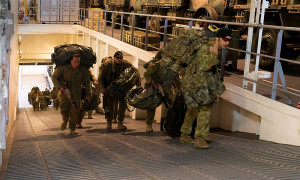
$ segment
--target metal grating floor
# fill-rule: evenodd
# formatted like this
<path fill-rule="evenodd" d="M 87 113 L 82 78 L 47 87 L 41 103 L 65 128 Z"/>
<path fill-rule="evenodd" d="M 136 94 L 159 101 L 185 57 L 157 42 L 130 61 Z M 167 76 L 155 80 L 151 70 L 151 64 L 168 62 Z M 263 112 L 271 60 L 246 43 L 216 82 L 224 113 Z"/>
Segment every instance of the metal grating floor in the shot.
<path fill-rule="evenodd" d="M 252 179 L 300 179 L 300 147 L 289 146 L 251 139 L 227 136 L 212 132 L 209 136 L 211 149 L 205 150 L 197 149 L 190 145 L 180 143 L 178 139 L 171 139 L 159 131 L 159 125 L 155 124 L 153 133 L 145 133 L 145 121 L 132 120 L 128 118 L 124 121 L 128 128 L 125 132 L 117 130 L 115 123 L 112 130 L 105 130 L 106 123 L 103 115 L 93 114 L 94 119 L 84 119 L 83 124 L 85 128 L 79 130 L 79 136 L 70 136 L 68 130 L 63 131 L 59 129 L 61 121 L 60 112 L 50 108 L 46 111 L 34 112 L 30 109 L 21 109 L 18 118 L 12 146 L 6 169 L 1 171 L 4 179 L 73 179 L 180 179 Z"/>

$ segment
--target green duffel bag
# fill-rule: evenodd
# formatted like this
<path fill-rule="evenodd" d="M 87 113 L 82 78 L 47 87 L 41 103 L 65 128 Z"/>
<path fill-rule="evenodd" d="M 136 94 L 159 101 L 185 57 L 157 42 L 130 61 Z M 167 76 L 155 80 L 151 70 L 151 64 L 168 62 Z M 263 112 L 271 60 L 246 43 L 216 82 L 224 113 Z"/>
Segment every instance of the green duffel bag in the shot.
<path fill-rule="evenodd" d="M 109 97 L 117 98 L 121 98 L 125 97 L 128 91 L 134 87 L 139 78 L 137 69 L 136 69 L 132 67 L 128 67 L 121 73 L 119 77 L 110 84 L 107 88 L 108 93 Z"/>
<path fill-rule="evenodd" d="M 126 96 L 126 100 L 128 104 L 136 108 L 144 110 L 150 110 L 154 109 L 160 105 L 161 105 L 162 101 L 159 93 L 156 89 L 152 88 L 149 90 L 144 90 L 143 88 L 139 87 L 140 88 L 136 88 L 129 91 Z"/>

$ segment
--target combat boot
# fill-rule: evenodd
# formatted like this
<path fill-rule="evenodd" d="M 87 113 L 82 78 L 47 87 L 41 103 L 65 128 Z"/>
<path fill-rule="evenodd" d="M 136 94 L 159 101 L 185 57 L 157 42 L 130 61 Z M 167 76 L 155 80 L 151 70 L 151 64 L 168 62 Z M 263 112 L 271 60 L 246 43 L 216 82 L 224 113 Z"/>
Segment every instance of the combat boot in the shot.
<path fill-rule="evenodd" d="M 76 128 L 80 128 L 79 129 L 83 128 L 82 124 L 80 123 L 76 123 Z"/>
<path fill-rule="evenodd" d="M 65 130 L 67 125 L 67 122 L 63 122 L 61 125 L 61 130 Z"/>
<path fill-rule="evenodd" d="M 146 132 L 153 132 L 153 130 L 152 125 L 147 124 L 146 128 Z"/>
<path fill-rule="evenodd" d="M 122 121 L 119 121 L 118 124 L 118 129 L 121 130 L 126 130 L 127 128 L 127 127 L 123 125 Z"/>
<path fill-rule="evenodd" d="M 192 137 L 186 134 L 182 133 L 181 132 L 180 141 L 181 143 L 185 143 L 192 144 L 194 143 L 194 139 L 190 138 Z"/>
<path fill-rule="evenodd" d="M 112 129 L 112 122 L 107 122 L 106 129 Z"/>
<path fill-rule="evenodd" d="M 205 142 L 204 138 L 200 137 L 197 137 L 195 140 L 194 147 L 202 149 L 206 149 L 210 148 L 206 141 Z"/>
<path fill-rule="evenodd" d="M 117 123 L 117 121 L 118 120 L 114 119 L 113 118 L 112 123 Z"/>
<path fill-rule="evenodd" d="M 71 130 L 70 128 L 70 135 L 78 135 L 78 131 L 75 129 L 76 130 Z"/>

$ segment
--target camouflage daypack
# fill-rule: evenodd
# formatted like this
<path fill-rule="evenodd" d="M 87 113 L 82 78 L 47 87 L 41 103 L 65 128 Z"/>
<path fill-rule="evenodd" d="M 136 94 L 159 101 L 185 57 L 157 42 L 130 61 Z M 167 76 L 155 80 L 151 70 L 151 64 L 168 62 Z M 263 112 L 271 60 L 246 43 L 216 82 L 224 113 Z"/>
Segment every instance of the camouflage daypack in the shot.
<path fill-rule="evenodd" d="M 154 109 L 160 105 L 162 104 L 161 98 L 159 93 L 156 89 L 152 88 L 149 90 L 144 90 L 143 88 L 139 87 L 140 88 L 136 88 L 129 91 L 126 96 L 126 100 L 128 104 L 136 108 L 144 110 L 150 110 Z"/>

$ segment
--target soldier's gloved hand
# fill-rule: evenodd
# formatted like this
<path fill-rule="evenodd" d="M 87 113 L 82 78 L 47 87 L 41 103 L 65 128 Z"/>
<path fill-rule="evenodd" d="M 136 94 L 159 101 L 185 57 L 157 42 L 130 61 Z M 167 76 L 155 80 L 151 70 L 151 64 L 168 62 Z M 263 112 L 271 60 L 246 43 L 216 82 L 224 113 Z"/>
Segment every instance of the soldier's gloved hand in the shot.
<path fill-rule="evenodd" d="M 100 90 L 101 94 L 106 95 L 107 93 L 106 89 L 102 87 Z"/>
<path fill-rule="evenodd" d="M 60 89 L 61 94 L 62 93 L 64 93 L 64 88 L 62 86 Z"/>

